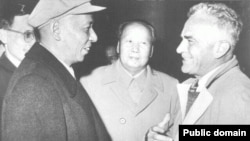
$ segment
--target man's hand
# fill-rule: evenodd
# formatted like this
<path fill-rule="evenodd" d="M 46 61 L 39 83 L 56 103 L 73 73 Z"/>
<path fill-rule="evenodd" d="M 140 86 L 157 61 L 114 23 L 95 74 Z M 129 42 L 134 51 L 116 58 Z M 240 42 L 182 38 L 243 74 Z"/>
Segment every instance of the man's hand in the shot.
<path fill-rule="evenodd" d="M 170 119 L 170 115 L 171 114 L 167 113 L 163 120 L 157 125 L 152 127 L 153 128 L 150 128 L 146 135 L 146 141 L 173 141 L 173 139 L 169 137 L 164 134 L 165 132 L 164 128 L 168 123 Z"/>

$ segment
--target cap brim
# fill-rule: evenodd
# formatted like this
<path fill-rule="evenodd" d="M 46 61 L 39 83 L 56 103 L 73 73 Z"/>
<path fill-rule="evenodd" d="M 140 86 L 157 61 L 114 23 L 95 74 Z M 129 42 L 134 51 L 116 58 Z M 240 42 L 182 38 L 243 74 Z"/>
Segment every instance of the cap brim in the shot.
<path fill-rule="evenodd" d="M 87 3 L 82 5 L 81 5 L 69 11 L 69 14 L 80 14 L 91 13 L 101 11 L 107 8 L 105 7 L 93 5 L 89 4 L 91 3 Z"/>
<path fill-rule="evenodd" d="M 59 19 L 65 16 L 69 15 L 73 15 L 84 14 L 96 12 L 106 9 L 106 7 L 99 6 L 93 5 L 90 2 L 84 3 L 78 6 L 74 7 L 73 8 L 68 10 L 68 11 L 54 16 L 54 17 L 52 16 L 42 21 L 45 21 L 40 23 L 42 24 L 39 24 L 35 23 L 31 24 L 31 21 L 29 21 L 30 24 L 34 26 L 35 27 L 41 28 L 43 26 L 47 24 L 50 19 Z M 35 19 L 38 21 L 39 21 L 39 19 Z M 33 21 L 35 21 L 34 18 Z"/>

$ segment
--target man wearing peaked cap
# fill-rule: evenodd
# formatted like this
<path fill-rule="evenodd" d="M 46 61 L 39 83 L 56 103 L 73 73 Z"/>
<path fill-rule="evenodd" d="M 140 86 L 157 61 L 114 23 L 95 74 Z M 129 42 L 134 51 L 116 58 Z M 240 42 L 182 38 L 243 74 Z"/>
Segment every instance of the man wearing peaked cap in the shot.
<path fill-rule="evenodd" d="M 97 111 L 86 92 L 79 82 L 75 80 L 74 72 L 71 65 L 77 62 L 84 60 L 84 56 L 88 53 L 92 43 L 97 41 L 97 36 L 92 27 L 93 23 L 92 13 L 104 9 L 104 7 L 95 6 L 91 5 L 90 0 L 40 0 L 31 14 L 29 18 L 29 22 L 33 27 L 38 28 L 40 37 L 39 43 L 36 43 L 27 54 L 25 58 L 11 79 L 3 105 L 3 122 L 2 132 L 4 141 L 39 141 L 43 140 L 50 141 L 107 141 L 111 140 L 109 135 Z"/>
<path fill-rule="evenodd" d="M 36 8 L 33 12 L 29 19 L 29 23 L 33 26 L 36 27 L 40 27 L 51 19 L 58 18 L 68 15 L 73 14 L 78 14 L 89 13 L 102 10 L 106 8 L 98 6 L 91 5 L 90 0 L 40 0 L 40 1 Z"/>

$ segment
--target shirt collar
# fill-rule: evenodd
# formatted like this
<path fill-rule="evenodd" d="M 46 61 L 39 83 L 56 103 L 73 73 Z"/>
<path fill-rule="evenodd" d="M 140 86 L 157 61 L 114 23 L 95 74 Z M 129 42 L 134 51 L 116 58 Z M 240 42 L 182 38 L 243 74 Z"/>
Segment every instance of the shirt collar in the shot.
<path fill-rule="evenodd" d="M 221 65 L 217 67 L 209 72 L 205 75 L 199 79 L 197 91 L 200 91 L 200 89 L 206 87 L 206 84 L 208 80 L 221 66 Z"/>
<path fill-rule="evenodd" d="M 69 66 L 61 60 L 56 56 L 54 55 L 57 59 L 66 69 L 72 76 L 75 80 L 76 79 L 75 74 L 73 68 Z M 40 45 L 44 46 L 44 47 L 47 51 L 46 44 L 40 42 Z M 53 54 L 52 51 L 51 53 Z"/>
<path fill-rule="evenodd" d="M 63 65 L 69 72 L 73 77 L 74 78 L 76 79 L 75 74 L 73 68 L 69 66 L 65 63 L 57 58 L 59 62 L 61 62 Z"/>
<path fill-rule="evenodd" d="M 145 68 L 138 73 L 134 75 L 133 75 L 129 72 L 121 65 L 121 68 L 133 79 L 135 79 L 142 75 L 146 69 L 147 68 Z"/>
<path fill-rule="evenodd" d="M 147 70 L 146 68 L 140 71 L 140 72 L 133 76 L 134 75 L 130 75 L 132 74 L 128 72 L 122 65 L 120 61 L 116 62 L 118 63 L 117 68 L 118 71 L 120 76 L 119 79 L 123 84 L 126 87 L 124 88 L 128 88 L 130 85 L 132 81 L 132 80 L 136 80 L 140 88 L 142 89 L 144 88 L 144 84 L 146 84 L 145 81 L 146 83 L 147 74 Z"/>
<path fill-rule="evenodd" d="M 5 50 L 6 56 L 15 67 L 18 67 L 20 65 L 21 61 L 20 61 L 9 52 L 8 48 L 6 48 L 6 52 Z"/>

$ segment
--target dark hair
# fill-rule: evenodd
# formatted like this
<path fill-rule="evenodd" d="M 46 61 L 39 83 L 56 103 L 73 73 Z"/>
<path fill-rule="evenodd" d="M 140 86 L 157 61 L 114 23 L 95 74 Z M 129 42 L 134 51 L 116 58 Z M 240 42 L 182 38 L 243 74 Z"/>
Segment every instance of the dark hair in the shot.
<path fill-rule="evenodd" d="M 122 35 L 125 28 L 133 24 L 139 24 L 143 26 L 148 29 L 148 30 L 151 34 L 150 33 L 151 37 L 151 42 L 153 45 L 156 39 L 155 34 L 155 28 L 149 23 L 147 21 L 141 20 L 135 19 L 137 20 L 132 20 L 124 22 L 123 23 L 119 25 L 118 32 L 118 40 L 120 40 Z"/>
<path fill-rule="evenodd" d="M 3 1 L 2 9 L 1 14 L 2 12 L 0 19 L 0 28 L 7 28 L 13 24 L 14 17 L 16 16 L 20 16 L 28 14 L 30 14 L 38 1 L 39 0 L 7 0 Z"/>

